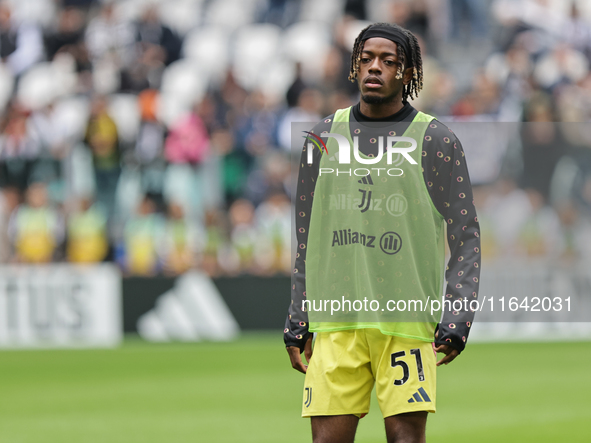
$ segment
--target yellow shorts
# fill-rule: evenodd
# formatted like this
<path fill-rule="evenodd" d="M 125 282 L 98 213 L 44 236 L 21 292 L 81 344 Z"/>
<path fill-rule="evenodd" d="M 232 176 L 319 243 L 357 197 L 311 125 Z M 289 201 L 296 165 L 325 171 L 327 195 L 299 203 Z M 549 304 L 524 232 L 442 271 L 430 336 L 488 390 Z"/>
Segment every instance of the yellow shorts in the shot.
<path fill-rule="evenodd" d="M 436 390 L 436 356 L 431 342 L 427 342 L 382 334 L 378 329 L 356 329 L 332 332 L 317 332 L 313 353 L 305 378 L 302 413 L 302 417 L 353 414 L 361 417 L 369 412 L 371 392 L 375 381 L 378 402 L 384 417 L 410 412 L 419 411 L 435 412 Z"/>

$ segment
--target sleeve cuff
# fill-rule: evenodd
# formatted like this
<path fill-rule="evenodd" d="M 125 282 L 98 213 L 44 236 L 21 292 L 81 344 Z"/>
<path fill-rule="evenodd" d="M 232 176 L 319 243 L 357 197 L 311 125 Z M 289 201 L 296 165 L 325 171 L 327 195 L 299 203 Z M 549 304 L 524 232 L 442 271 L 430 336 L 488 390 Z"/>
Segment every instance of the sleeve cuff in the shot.
<path fill-rule="evenodd" d="M 305 345 L 311 334 L 310 332 L 305 332 L 300 339 L 297 338 L 288 332 L 289 333 L 284 333 L 284 342 L 286 347 L 292 346 L 300 348 L 300 353 L 304 352 Z"/>

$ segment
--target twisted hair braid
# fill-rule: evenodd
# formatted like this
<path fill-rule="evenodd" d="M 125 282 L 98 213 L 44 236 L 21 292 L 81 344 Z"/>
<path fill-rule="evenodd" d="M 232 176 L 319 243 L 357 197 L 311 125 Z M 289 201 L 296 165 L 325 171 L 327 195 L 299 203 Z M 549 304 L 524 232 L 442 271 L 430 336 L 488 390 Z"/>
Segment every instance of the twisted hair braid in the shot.
<path fill-rule="evenodd" d="M 359 72 L 359 65 L 363 48 L 364 36 L 367 30 L 376 25 L 392 27 L 403 33 L 406 37 L 410 46 L 409 63 L 413 70 L 413 76 L 410 82 L 403 87 L 403 101 L 407 101 L 408 98 L 413 99 L 417 98 L 419 93 L 423 87 L 423 73 L 422 58 L 419 44 L 415 35 L 411 32 L 395 24 L 385 23 L 377 23 L 368 26 L 362 30 L 355 40 L 351 57 L 350 73 L 348 79 L 353 83 L 357 77 Z M 397 57 L 402 66 L 403 71 L 406 64 L 406 55 L 401 45 L 397 45 Z"/>

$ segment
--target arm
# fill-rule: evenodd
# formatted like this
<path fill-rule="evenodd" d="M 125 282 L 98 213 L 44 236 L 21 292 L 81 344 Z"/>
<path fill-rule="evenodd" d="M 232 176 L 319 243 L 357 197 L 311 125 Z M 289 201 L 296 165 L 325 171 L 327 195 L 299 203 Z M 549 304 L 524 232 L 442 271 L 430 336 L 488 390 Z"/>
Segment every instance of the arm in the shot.
<path fill-rule="evenodd" d="M 313 148 L 313 163 L 308 165 L 307 158 L 308 143 L 306 142 L 302 151 L 298 176 L 295 206 L 295 221 L 297 244 L 295 267 L 292 274 L 291 293 L 291 301 L 288 311 L 284 332 L 284 340 L 292 365 L 295 369 L 305 373 L 307 367 L 303 364 L 300 355 L 304 350 L 308 362 L 312 354 L 311 345 L 312 336 L 308 329 L 308 313 L 302 310 L 306 289 L 306 248 L 315 187 L 318 175 L 320 159 L 322 154 L 317 148 Z M 330 129 L 330 125 L 319 124 L 312 131 L 317 134 Z"/>
<path fill-rule="evenodd" d="M 447 285 L 444 298 L 452 303 L 456 300 L 475 300 L 478 293 L 480 270 L 480 238 L 479 225 L 473 200 L 472 190 L 464 153 L 459 140 L 441 123 L 434 121 L 438 128 L 430 128 L 431 141 L 425 144 L 424 149 L 427 153 L 423 161 L 426 183 L 434 205 L 447 221 L 447 239 L 451 254 L 446 271 Z M 436 350 L 447 354 L 438 364 L 448 364 L 464 349 L 474 316 L 474 312 L 462 309 L 458 311 L 444 309 L 443 317 L 436 330 L 435 337 Z M 445 142 L 445 137 L 449 137 L 449 143 Z"/>

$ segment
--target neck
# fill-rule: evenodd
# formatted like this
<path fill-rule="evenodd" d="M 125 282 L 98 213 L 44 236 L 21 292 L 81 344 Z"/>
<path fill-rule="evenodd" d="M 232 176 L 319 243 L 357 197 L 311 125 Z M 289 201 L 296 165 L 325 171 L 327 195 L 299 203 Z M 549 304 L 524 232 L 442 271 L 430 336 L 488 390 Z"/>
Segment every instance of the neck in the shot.
<path fill-rule="evenodd" d="M 377 104 L 370 104 L 366 103 L 362 98 L 360 101 L 360 111 L 363 115 L 367 117 L 376 119 L 383 118 L 393 115 L 400 111 L 404 106 L 401 99 L 395 100 L 391 102 L 387 103 Z"/>

